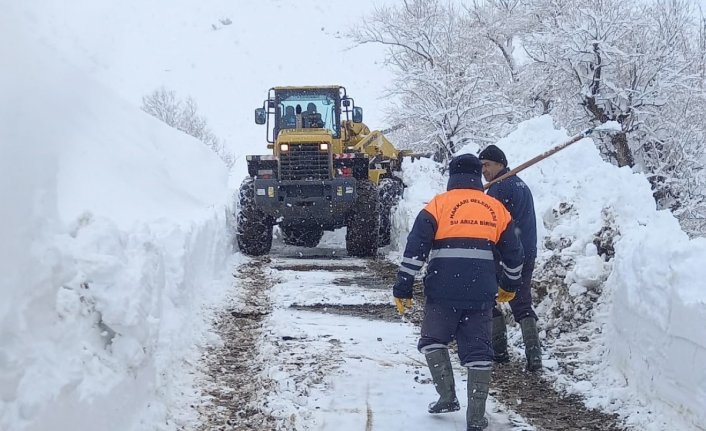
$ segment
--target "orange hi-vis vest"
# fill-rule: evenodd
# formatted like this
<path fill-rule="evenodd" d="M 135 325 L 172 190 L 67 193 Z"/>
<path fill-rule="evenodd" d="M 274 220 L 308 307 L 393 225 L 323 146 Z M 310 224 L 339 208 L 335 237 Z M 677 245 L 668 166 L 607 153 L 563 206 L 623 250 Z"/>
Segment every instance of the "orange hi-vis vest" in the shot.
<path fill-rule="evenodd" d="M 502 234 L 506 229 L 511 220 L 511 215 L 500 202 L 479 190 L 471 189 L 455 189 L 436 196 L 424 209 L 436 219 L 437 227 L 434 240 L 440 240 L 454 238 L 485 239 L 497 244 Z"/>
<path fill-rule="evenodd" d="M 435 197 L 418 215 L 413 228 L 408 236 L 403 259 L 400 264 L 396 286 L 393 290 L 397 297 L 411 297 L 413 279 L 424 263 L 428 264 L 424 281 L 427 303 L 441 303 L 464 309 L 489 309 L 494 306 L 499 284 L 503 284 L 512 290 L 520 282 L 523 265 L 523 251 L 510 214 L 501 202 L 475 188 L 459 188 L 450 190 Z"/>

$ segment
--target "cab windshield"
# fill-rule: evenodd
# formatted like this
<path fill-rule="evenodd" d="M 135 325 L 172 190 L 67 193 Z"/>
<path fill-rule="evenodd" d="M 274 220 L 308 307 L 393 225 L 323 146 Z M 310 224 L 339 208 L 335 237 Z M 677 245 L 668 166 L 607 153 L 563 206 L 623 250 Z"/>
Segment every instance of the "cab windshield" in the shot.
<path fill-rule="evenodd" d="M 338 89 L 306 89 L 276 90 L 276 112 L 275 135 L 281 129 L 292 129 L 296 127 L 296 115 L 301 114 L 302 128 L 322 128 L 330 130 L 334 138 L 340 138 L 340 125 L 338 120 L 340 109 L 338 101 L 340 97 Z"/>

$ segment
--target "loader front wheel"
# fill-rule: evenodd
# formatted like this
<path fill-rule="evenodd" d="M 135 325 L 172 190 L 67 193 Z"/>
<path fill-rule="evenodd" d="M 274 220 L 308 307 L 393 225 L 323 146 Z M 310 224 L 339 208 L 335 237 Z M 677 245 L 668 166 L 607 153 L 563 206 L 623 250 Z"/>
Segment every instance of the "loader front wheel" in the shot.
<path fill-rule="evenodd" d="M 380 214 L 379 246 L 386 246 L 391 243 L 392 209 L 399 201 L 403 193 L 403 185 L 400 179 L 386 178 L 381 180 L 378 189 L 381 209 Z"/>
<path fill-rule="evenodd" d="M 239 197 L 236 219 L 236 237 L 238 246 L 241 252 L 247 255 L 254 256 L 259 256 L 269 253 L 272 245 L 272 240 L 273 224 L 271 218 L 256 207 L 255 202 L 254 183 L 252 178 L 246 178 L 240 186 Z"/>
<path fill-rule="evenodd" d="M 353 208 L 347 220 L 346 247 L 349 256 L 364 257 L 371 257 L 377 254 L 380 219 L 380 203 L 378 191 L 376 185 L 372 182 L 368 180 L 359 180 L 356 187 L 357 197 Z"/>

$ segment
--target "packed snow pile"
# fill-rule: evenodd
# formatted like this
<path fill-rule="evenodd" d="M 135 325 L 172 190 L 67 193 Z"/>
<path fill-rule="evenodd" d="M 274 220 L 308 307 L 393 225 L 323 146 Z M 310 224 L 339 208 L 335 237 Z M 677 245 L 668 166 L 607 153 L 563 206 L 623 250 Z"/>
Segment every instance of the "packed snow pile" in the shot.
<path fill-rule="evenodd" d="M 403 197 L 399 202 L 397 206 L 393 208 L 391 234 L 391 256 L 403 253 L 407 235 L 412 228 L 417 215 L 435 195 L 446 188 L 447 177 L 443 174 L 444 170 L 441 165 L 428 158 L 413 160 L 409 158 L 404 158 L 402 171 L 400 177 L 406 186 Z"/>
<path fill-rule="evenodd" d="M 0 46 L 4 67 L 0 69 L 0 146 L 0 198 L 0 238 L 0 430 L 90 429 L 116 430 L 173 428 L 190 419 L 188 409 L 168 411 L 189 402 L 191 385 L 183 368 L 198 356 L 197 346 L 209 342 L 202 307 L 217 299 L 228 282 L 227 265 L 231 250 L 225 222 L 228 202 L 227 172 L 218 158 L 199 142 L 165 126 L 63 62 L 61 56 L 24 33 L 9 19 L 0 19 L 4 39 L 14 42 Z"/>
<path fill-rule="evenodd" d="M 544 361 L 558 385 L 569 392 L 583 394 L 588 405 L 621 414 L 627 422 L 642 430 L 693 429 L 706 421 L 706 367 L 706 335 L 702 329 L 706 313 L 706 266 L 700 264 L 706 257 L 706 239 L 689 240 L 670 212 L 656 210 L 648 181 L 642 176 L 604 162 L 590 139 L 585 139 L 520 173 L 534 193 L 540 251 L 535 277 L 539 281 L 535 295 L 543 299 L 538 308 L 545 347 L 550 357 Z M 397 248 L 393 254 L 397 259 L 404 249 L 405 237 L 417 213 L 434 194 L 445 190 L 445 180 L 437 164 L 427 162 L 405 165 L 404 179 L 409 187 L 396 213 Z M 523 123 L 511 134 L 496 144 L 505 151 L 511 168 L 571 138 L 566 131 L 556 129 L 551 118 L 544 116 Z M 518 347 L 521 337 L 516 330 L 510 337 Z M 478 153 L 476 148 L 464 148 L 462 152 Z"/>

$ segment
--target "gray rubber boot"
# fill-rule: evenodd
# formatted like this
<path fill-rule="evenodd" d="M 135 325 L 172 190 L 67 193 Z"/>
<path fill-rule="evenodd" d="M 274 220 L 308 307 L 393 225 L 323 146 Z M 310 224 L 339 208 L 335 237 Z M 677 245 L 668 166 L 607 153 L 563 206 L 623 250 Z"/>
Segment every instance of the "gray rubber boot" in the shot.
<path fill-rule="evenodd" d="M 542 351 L 541 349 L 536 321 L 533 317 L 527 317 L 519 322 L 521 329 L 524 343 L 527 362 L 527 370 L 532 371 L 536 371 L 542 369 Z"/>
<path fill-rule="evenodd" d="M 485 429 L 488 425 L 488 421 L 485 415 L 485 410 L 491 376 L 491 370 L 485 370 L 469 369 L 467 390 L 468 394 L 467 423 L 467 431 L 479 431 Z"/>
<path fill-rule="evenodd" d="M 428 412 L 434 414 L 451 412 L 460 410 L 459 402 L 456 395 L 453 371 L 449 355 L 448 349 L 440 349 L 427 353 L 425 356 L 431 373 L 435 388 L 440 397 L 438 401 L 429 404 Z"/>
<path fill-rule="evenodd" d="M 503 315 L 499 315 L 492 319 L 492 347 L 494 351 L 494 362 L 499 363 L 506 363 L 510 361 L 509 354 L 507 348 L 507 333 L 505 319 Z"/>

